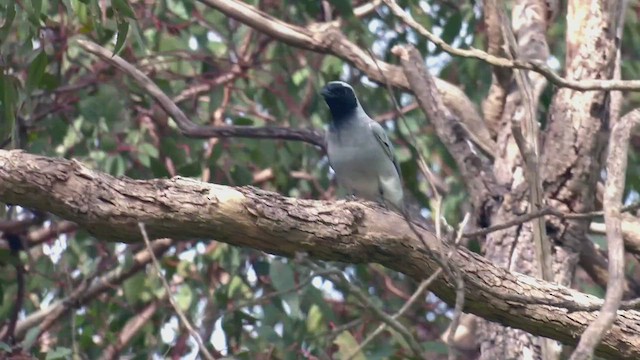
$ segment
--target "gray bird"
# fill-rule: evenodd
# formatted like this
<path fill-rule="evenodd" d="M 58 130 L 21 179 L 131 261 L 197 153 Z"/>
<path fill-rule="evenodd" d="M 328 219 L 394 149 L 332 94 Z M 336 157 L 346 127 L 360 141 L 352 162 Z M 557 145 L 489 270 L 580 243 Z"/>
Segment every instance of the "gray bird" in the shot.
<path fill-rule="evenodd" d="M 332 117 L 327 135 L 327 149 L 329 161 L 336 174 L 339 184 L 358 197 L 392 206 L 403 213 L 404 208 L 402 182 L 400 170 L 394 154 L 393 146 L 381 125 L 371 119 L 365 112 L 357 98 L 352 87 L 343 81 L 334 81 L 329 83 L 322 89 L 321 93 L 330 110 Z"/>

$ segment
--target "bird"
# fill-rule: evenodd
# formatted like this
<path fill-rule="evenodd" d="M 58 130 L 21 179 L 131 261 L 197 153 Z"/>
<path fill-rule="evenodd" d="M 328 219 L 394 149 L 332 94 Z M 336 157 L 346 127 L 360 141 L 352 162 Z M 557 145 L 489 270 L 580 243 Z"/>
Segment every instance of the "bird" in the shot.
<path fill-rule="evenodd" d="M 331 117 L 326 135 L 327 153 L 330 165 L 336 175 L 338 184 L 355 196 L 366 200 L 375 201 L 389 207 L 389 205 L 400 212 L 404 212 L 404 198 L 400 168 L 396 159 L 393 146 L 382 126 L 368 116 L 357 97 L 353 88 L 348 83 L 341 81 L 330 81 L 321 90 L 321 94 L 328 106 Z"/>

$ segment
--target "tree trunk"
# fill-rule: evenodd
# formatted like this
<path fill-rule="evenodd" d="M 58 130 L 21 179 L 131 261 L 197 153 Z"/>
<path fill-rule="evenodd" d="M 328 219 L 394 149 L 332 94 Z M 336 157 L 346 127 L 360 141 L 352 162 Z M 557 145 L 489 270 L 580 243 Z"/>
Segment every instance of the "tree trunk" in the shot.
<path fill-rule="evenodd" d="M 549 114 L 547 127 L 544 132 L 540 168 L 546 204 L 566 212 L 583 212 L 593 210 L 595 190 L 602 166 L 602 156 L 608 133 L 609 111 L 609 93 L 602 91 L 583 92 L 565 88 L 555 94 Z M 616 52 L 615 40 L 616 18 L 608 1 L 577 0 L 569 2 L 567 18 L 567 78 L 578 80 L 585 79 L 604 79 L 613 77 Z M 525 111 L 522 94 L 512 79 L 512 92 L 507 95 L 498 140 L 499 153 L 494 166 L 497 180 L 511 190 L 492 220 L 492 224 L 504 222 L 530 211 L 529 193 L 525 179 L 522 159 L 511 130 L 512 119 Z M 509 229 L 493 233 L 487 237 L 486 256 L 495 263 L 512 271 L 537 276 L 533 244 L 532 221 Z M 547 222 L 548 239 L 554 246 L 554 281 L 568 287 L 571 283 L 584 241 L 589 241 L 585 235 L 590 221 L 562 220 L 549 218 Z M 543 0 L 520 0 L 513 5 L 513 26 L 519 49 L 519 55 L 530 60 L 546 61 L 549 54 L 544 35 L 546 28 L 546 6 Z M 506 328 L 494 323 L 483 321 L 480 327 L 482 359 L 496 359 L 541 358 L 540 339 L 520 330 Z M 532 86 L 533 101 L 536 109 L 541 91 L 547 81 L 538 74 L 530 72 L 528 76 Z"/>

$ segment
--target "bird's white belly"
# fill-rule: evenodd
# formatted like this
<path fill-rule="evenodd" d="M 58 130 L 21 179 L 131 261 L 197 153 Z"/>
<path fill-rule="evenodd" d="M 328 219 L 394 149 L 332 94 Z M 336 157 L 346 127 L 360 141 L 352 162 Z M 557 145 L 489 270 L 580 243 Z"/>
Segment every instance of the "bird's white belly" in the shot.
<path fill-rule="evenodd" d="M 372 138 L 370 141 L 354 142 L 348 145 L 342 144 L 338 150 L 329 146 L 328 153 L 331 160 L 331 165 L 336 173 L 339 184 L 359 197 L 375 201 L 380 200 L 380 182 L 381 178 L 386 178 L 395 176 L 395 169 L 392 162 L 387 160 L 387 156 L 376 140 Z M 333 151 L 340 151 L 340 156 L 334 156 Z"/>

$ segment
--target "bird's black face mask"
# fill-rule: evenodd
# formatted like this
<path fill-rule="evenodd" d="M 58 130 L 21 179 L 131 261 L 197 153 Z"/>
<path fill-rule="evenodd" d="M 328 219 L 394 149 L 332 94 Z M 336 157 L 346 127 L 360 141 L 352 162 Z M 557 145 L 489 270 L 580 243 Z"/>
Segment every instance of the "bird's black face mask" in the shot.
<path fill-rule="evenodd" d="M 335 125 L 338 126 L 341 124 L 351 116 L 354 115 L 357 107 L 357 100 L 355 94 L 352 89 L 339 83 L 330 83 L 322 89 L 321 93 L 329 107 Z"/>

